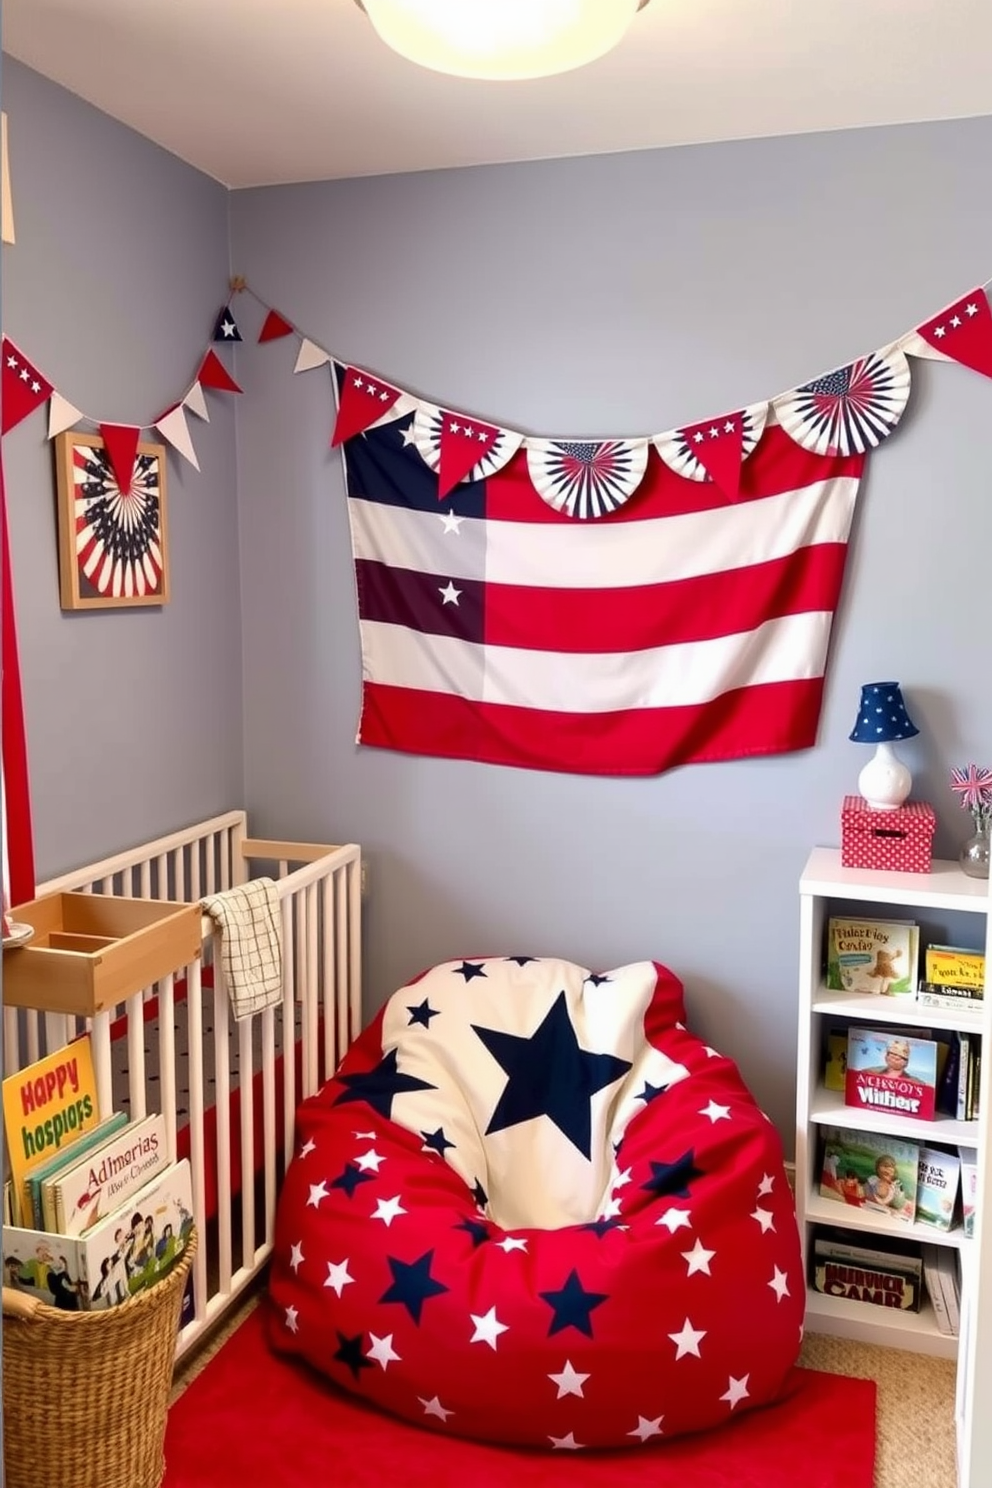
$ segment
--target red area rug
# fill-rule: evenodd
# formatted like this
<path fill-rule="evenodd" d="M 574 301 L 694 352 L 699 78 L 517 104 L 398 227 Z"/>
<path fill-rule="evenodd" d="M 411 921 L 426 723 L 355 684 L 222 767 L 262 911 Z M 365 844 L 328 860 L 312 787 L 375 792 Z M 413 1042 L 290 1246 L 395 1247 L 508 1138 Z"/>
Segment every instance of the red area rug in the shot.
<path fill-rule="evenodd" d="M 389 1418 L 339 1390 L 306 1366 L 277 1356 L 269 1350 L 259 1307 L 173 1405 L 167 1426 L 165 1488 L 241 1488 L 256 1482 L 268 1488 L 308 1488 L 331 1483 L 337 1488 L 380 1488 L 399 1482 L 406 1488 L 600 1488 L 796 1488 L 873 1488 L 876 1385 L 872 1382 L 796 1368 L 786 1398 L 775 1406 L 749 1413 L 715 1432 L 622 1452 L 591 1454 L 510 1450 L 447 1437 Z"/>

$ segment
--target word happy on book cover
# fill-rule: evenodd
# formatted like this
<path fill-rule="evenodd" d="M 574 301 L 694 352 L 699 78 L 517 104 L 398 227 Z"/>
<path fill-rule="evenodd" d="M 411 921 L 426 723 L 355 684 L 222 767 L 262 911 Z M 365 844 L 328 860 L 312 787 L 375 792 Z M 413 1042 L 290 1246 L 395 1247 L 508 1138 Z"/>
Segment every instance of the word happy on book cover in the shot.
<path fill-rule="evenodd" d="M 937 1045 L 935 1041 L 896 1034 L 892 1032 L 851 1027 L 848 1033 L 848 1046 L 845 1103 L 849 1106 L 917 1119 L 935 1119 L 937 1068 Z"/>

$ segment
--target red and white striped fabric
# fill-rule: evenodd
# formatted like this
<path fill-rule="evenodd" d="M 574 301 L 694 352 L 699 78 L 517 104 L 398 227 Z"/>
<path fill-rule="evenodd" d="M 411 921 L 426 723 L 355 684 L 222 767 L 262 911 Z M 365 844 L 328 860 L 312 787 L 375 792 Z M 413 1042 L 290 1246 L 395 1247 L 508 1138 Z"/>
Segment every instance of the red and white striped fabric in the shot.
<path fill-rule="evenodd" d="M 601 445 L 570 443 L 541 468 L 560 471 L 561 492 L 538 490 L 526 448 L 490 475 L 457 486 L 440 500 L 437 476 L 419 454 L 410 412 L 350 437 L 343 443 L 361 630 L 364 687 L 358 742 L 397 750 L 559 771 L 623 775 L 654 774 L 681 764 L 797 750 L 815 743 L 827 653 L 864 455 L 813 454 L 773 425 L 742 466 L 738 499 L 732 501 L 711 481 L 686 480 L 650 449 L 644 474 L 626 490 L 614 451 L 599 504 L 592 486 L 605 468 Z"/>

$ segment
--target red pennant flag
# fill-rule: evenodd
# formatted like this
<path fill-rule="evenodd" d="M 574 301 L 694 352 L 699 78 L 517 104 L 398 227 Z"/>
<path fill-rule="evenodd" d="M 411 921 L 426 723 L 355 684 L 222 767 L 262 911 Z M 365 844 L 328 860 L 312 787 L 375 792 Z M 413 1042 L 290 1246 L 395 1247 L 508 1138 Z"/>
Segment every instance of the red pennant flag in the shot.
<path fill-rule="evenodd" d="M 2 777 L 10 903 L 17 906 L 33 899 L 35 890 L 32 829 L 27 754 L 16 631 L 2 465 L 0 463 L 0 596 L 2 600 L 0 627 L 2 634 L 2 692 L 0 696 L 0 717 L 2 721 Z"/>
<path fill-rule="evenodd" d="M 235 382 L 214 351 L 210 350 L 206 354 L 197 376 L 197 380 L 205 387 L 217 390 L 238 393 L 242 392 L 240 386 Z"/>
<path fill-rule="evenodd" d="M 22 354 L 8 338 L 2 337 L 2 377 L 0 381 L 0 400 L 2 415 L 0 419 L 0 432 L 5 433 L 21 421 L 51 396 L 53 387 Z"/>
<path fill-rule="evenodd" d="M 743 456 L 744 416 L 742 410 L 704 423 L 681 428 L 678 434 L 721 492 L 732 500 L 737 500 L 739 496 L 741 468 Z"/>
<path fill-rule="evenodd" d="M 502 432 L 499 427 L 477 420 L 468 419 L 457 413 L 442 411 L 441 420 L 438 500 L 443 499 L 458 483 L 464 479 L 475 465 L 489 453 Z"/>
<path fill-rule="evenodd" d="M 401 396 L 400 390 L 366 373 L 362 369 L 348 366 L 341 387 L 339 408 L 331 443 L 332 448 L 362 432 L 391 409 Z"/>
<path fill-rule="evenodd" d="M 110 464 L 118 489 L 122 496 L 127 496 L 131 491 L 140 432 L 140 428 L 111 424 L 100 424 L 100 433 L 105 443 Z"/>
<path fill-rule="evenodd" d="M 984 375 L 992 377 L 992 315 L 984 288 L 979 287 L 944 310 L 936 317 L 917 328 L 918 335 L 943 358 L 956 361 Z"/>
<path fill-rule="evenodd" d="M 292 333 L 295 328 L 275 310 L 269 310 L 262 327 L 258 339 L 259 343 L 265 342 L 283 337 Z"/>

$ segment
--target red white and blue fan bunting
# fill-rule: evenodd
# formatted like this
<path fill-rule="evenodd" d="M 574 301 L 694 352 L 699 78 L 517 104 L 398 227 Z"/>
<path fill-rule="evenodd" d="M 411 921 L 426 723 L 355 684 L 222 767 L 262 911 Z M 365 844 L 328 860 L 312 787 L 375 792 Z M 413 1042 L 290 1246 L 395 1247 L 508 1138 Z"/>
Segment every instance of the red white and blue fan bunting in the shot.
<path fill-rule="evenodd" d="M 720 417 L 657 436 L 653 442 L 660 457 L 675 473 L 697 482 L 711 480 L 732 500 L 738 497 L 741 464 L 755 449 L 764 431 L 768 410 L 767 401 Z"/>
<path fill-rule="evenodd" d="M 910 370 L 905 356 L 897 347 L 872 353 L 775 399 L 773 406 L 780 425 L 801 447 L 820 455 L 841 455 L 864 454 L 889 435 L 905 410 L 910 388 Z"/>
<path fill-rule="evenodd" d="M 904 352 L 921 357 L 945 361 L 955 361 L 986 376 L 992 377 L 992 316 L 985 290 L 980 286 L 902 338 L 898 344 Z"/>
<path fill-rule="evenodd" d="M 73 507 L 77 561 L 82 572 L 103 598 L 130 599 L 156 593 L 161 588 L 163 569 L 159 458 L 137 449 L 128 490 L 122 490 L 115 477 L 108 449 L 81 441 L 72 448 L 74 490 Z"/>
<path fill-rule="evenodd" d="M 417 403 L 413 426 L 414 442 L 423 460 L 439 477 L 438 497 L 442 499 L 461 482 L 487 479 L 507 464 L 523 443 L 523 435 L 486 422 L 421 401 Z"/>
<path fill-rule="evenodd" d="M 593 519 L 609 515 L 627 502 L 642 481 L 648 460 L 649 440 L 562 441 L 533 439 L 527 441 L 527 455 L 530 477 L 541 497 L 554 509 L 579 519 Z"/>

